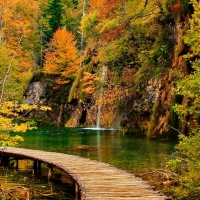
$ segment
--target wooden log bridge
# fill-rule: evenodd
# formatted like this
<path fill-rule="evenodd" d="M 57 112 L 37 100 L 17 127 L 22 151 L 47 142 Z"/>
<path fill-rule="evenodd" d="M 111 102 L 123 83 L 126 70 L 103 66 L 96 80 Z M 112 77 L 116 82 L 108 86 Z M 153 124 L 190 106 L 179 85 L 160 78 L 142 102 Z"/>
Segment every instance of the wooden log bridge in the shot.
<path fill-rule="evenodd" d="M 1 156 L 10 156 L 29 159 L 40 162 L 46 163 L 63 170 L 69 174 L 77 185 L 78 191 L 80 195 L 81 200 L 151 200 L 163 200 L 170 199 L 160 194 L 156 191 L 145 181 L 135 176 L 108 164 L 76 156 L 61 153 L 49 152 L 19 148 L 7 147 L 0 147 Z"/>

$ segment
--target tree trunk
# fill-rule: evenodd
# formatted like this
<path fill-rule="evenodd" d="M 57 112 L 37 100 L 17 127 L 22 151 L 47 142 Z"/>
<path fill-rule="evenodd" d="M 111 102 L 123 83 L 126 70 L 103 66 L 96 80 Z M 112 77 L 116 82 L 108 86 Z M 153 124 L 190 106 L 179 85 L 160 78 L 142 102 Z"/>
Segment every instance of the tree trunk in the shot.
<path fill-rule="evenodd" d="M 148 3 L 148 0 L 146 0 L 145 3 L 144 7 L 146 7 Z"/>

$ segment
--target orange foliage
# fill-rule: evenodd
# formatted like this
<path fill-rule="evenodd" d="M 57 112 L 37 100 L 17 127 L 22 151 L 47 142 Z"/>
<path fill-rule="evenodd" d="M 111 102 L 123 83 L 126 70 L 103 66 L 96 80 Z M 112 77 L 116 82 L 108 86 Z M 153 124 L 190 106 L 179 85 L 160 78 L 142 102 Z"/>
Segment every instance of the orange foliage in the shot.
<path fill-rule="evenodd" d="M 6 66 L 8 66 L 7 70 L 8 74 L 8 79 L 7 83 L 11 82 L 12 88 L 7 90 L 9 84 L 8 83 L 4 97 L 7 98 L 19 98 L 20 94 L 26 86 L 31 77 L 36 66 L 34 54 L 34 47 L 30 45 L 34 44 L 33 40 L 35 40 L 38 34 L 38 30 L 37 29 L 38 23 L 39 9 L 38 2 L 34 0 L 0 0 L 0 48 L 1 52 L 0 59 L 2 63 L 1 67 L 2 69 L 1 76 L 7 76 L 5 73 Z M 12 70 L 9 70 L 11 66 L 12 66 Z"/>
<path fill-rule="evenodd" d="M 84 72 L 84 77 L 81 81 L 83 82 L 83 87 L 82 91 L 88 94 L 93 94 L 95 90 L 95 88 L 96 82 L 100 81 L 100 78 L 98 77 L 94 74 L 92 74 L 88 72 Z"/>
<path fill-rule="evenodd" d="M 108 18 L 106 19 L 109 19 L 115 17 L 115 13 L 120 10 L 121 6 L 125 1 L 126 0 L 104 0 L 104 1 L 100 7 L 100 9 L 99 7 L 100 13 L 99 18 L 100 20 Z"/>
<path fill-rule="evenodd" d="M 111 20 L 115 18 L 117 13 L 121 13 L 123 11 L 123 7 L 125 2 L 125 0 L 91 0 L 90 3 L 89 11 L 92 12 L 97 12 L 98 14 L 98 20 L 101 22 L 106 19 L 106 20 L 110 19 Z M 109 42 L 110 41 L 111 41 L 119 36 L 120 32 L 124 30 L 127 24 L 127 23 L 126 19 L 123 23 L 119 22 L 118 23 L 116 26 L 108 30 L 108 29 L 103 31 L 103 33 L 101 30 L 101 35 L 102 39 Z M 100 24 L 99 29 L 101 26 Z M 104 26 L 104 24 L 101 25 Z"/>
<path fill-rule="evenodd" d="M 89 11 L 91 12 L 92 11 L 99 10 L 99 9 L 106 0 L 90 0 L 90 4 Z"/>
<path fill-rule="evenodd" d="M 76 44 L 74 35 L 70 32 L 69 32 L 64 29 L 58 29 L 55 33 L 50 43 L 50 47 L 48 52 L 46 53 L 45 57 L 44 72 L 48 74 L 56 75 L 55 83 L 60 84 L 67 84 L 77 71 L 79 67 L 79 65 L 77 57 L 77 50 L 75 46 Z"/>
<path fill-rule="evenodd" d="M 1 15 L 2 20 L 1 23 L 1 30 L 0 30 L 3 36 L 2 39 L 1 37 L 3 43 L 5 40 L 7 44 L 11 47 L 15 48 L 19 41 L 19 38 L 23 35 L 26 37 L 32 33 L 32 26 L 34 26 L 39 12 L 39 8 L 37 4 L 34 0 L 2 0 L 0 1 Z"/>
<path fill-rule="evenodd" d="M 98 11 L 99 13 L 99 19 L 101 20 L 106 18 L 108 18 L 106 19 L 111 18 L 115 16 L 115 12 L 119 11 L 121 7 L 121 5 L 125 3 L 125 0 L 90 0 L 90 4 L 89 8 L 88 8 L 90 12 Z"/>
<path fill-rule="evenodd" d="M 182 12 L 182 6 L 180 2 L 170 5 L 168 5 L 168 9 L 174 13 L 181 14 Z"/>
<path fill-rule="evenodd" d="M 124 86 L 130 86 L 132 84 L 133 80 L 133 69 L 129 68 L 131 67 L 127 67 L 123 70 L 122 83 Z"/>
<path fill-rule="evenodd" d="M 117 26 L 110 30 L 106 31 L 103 33 L 102 32 L 102 36 L 104 40 L 109 42 L 110 41 L 114 40 L 115 39 L 121 34 L 123 33 L 121 32 L 125 30 L 126 22 L 123 23 Z"/>
<path fill-rule="evenodd" d="M 97 104 L 102 104 L 102 110 L 100 118 L 100 124 L 108 128 L 113 126 L 114 121 L 116 121 L 116 116 L 113 114 L 115 114 L 117 109 L 118 109 L 119 102 L 127 95 L 128 90 L 125 90 L 119 86 L 109 85 L 104 91 L 104 93 L 102 99 L 103 100 L 97 99 Z"/>

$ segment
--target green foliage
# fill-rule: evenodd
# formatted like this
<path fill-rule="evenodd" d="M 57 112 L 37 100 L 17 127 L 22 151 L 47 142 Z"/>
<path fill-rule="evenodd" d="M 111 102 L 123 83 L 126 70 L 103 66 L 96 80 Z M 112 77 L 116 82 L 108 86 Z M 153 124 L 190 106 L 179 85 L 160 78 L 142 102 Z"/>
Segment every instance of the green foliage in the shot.
<path fill-rule="evenodd" d="M 176 3 L 180 1 L 178 0 L 167 0 L 166 3 L 166 5 L 171 5 Z"/>
<path fill-rule="evenodd" d="M 134 58 L 131 57 L 133 57 L 134 47 L 134 41 L 131 39 L 129 34 L 127 32 L 127 34 L 117 40 L 114 40 L 109 43 L 109 45 L 103 46 L 99 49 L 99 55 L 102 61 L 102 62 L 109 63 L 117 63 L 118 66 L 120 61 L 121 63 L 123 62 L 123 67 L 125 67 L 125 63 L 124 61 L 130 59 L 132 62 Z"/>
<path fill-rule="evenodd" d="M 119 100 L 117 104 L 118 108 L 121 110 L 123 110 L 126 106 L 125 102 L 121 100 Z"/>
<path fill-rule="evenodd" d="M 62 19 L 63 21 L 63 13 L 64 13 L 62 1 L 60 0 L 50 0 L 48 4 L 48 6 L 44 13 L 44 18 L 45 18 L 49 25 L 49 30 L 47 31 L 46 32 L 47 37 L 50 39 L 51 39 L 54 33 L 57 29 L 62 27 L 64 25 Z"/>
<path fill-rule="evenodd" d="M 150 69 L 148 68 L 150 67 L 144 67 L 140 68 L 133 76 L 133 79 L 135 84 L 134 85 L 136 89 L 137 87 L 136 91 L 139 92 L 140 92 L 143 87 L 144 90 L 144 87 L 147 82 L 149 77 L 150 77 L 151 73 Z"/>
<path fill-rule="evenodd" d="M 29 120 L 31 121 L 27 121 L 26 124 L 29 126 L 33 127 L 37 126 L 37 121 L 33 120 Z"/>
<path fill-rule="evenodd" d="M 81 91 L 80 90 L 79 85 L 82 78 L 83 78 L 84 68 L 80 68 L 78 71 L 78 73 L 76 78 L 72 85 L 72 86 L 69 93 L 68 102 L 71 102 L 72 100 L 72 99 L 81 97 L 79 96 Z"/>
<path fill-rule="evenodd" d="M 200 175 L 200 131 L 199 131 L 193 136 L 185 136 L 181 135 L 180 138 L 181 141 L 179 143 L 176 147 L 176 154 L 172 156 L 174 156 L 174 158 L 168 161 L 167 164 L 168 169 L 169 169 L 176 173 L 177 175 L 175 176 L 173 181 L 177 183 L 177 186 L 173 186 L 169 189 L 166 191 L 171 195 L 172 195 L 174 199 L 187 199 L 189 200 L 198 199 L 200 194 L 200 181 L 199 183 Z"/>
<path fill-rule="evenodd" d="M 200 100 L 200 95 L 199 91 L 200 85 L 200 67 L 199 69 L 200 64 L 200 60 L 196 60 L 193 64 L 193 68 L 195 71 L 189 75 L 178 81 L 176 86 L 175 93 L 183 96 L 188 99 L 182 104 L 176 104 L 174 107 L 175 112 L 177 112 L 181 120 L 183 121 L 187 120 L 184 117 L 188 115 L 193 116 L 193 127 L 190 128 L 194 129 L 198 128 L 198 122 L 199 117 L 200 113 L 200 108 L 199 104 Z M 197 126 L 194 126 L 195 123 Z M 189 123 L 188 121 L 188 125 L 190 125 Z"/>
<path fill-rule="evenodd" d="M 139 72 L 134 75 L 134 82 L 137 86 L 141 84 L 144 89 L 147 77 L 156 71 L 155 75 L 159 74 L 166 65 L 169 64 L 168 58 L 169 60 L 170 49 L 165 37 L 162 42 L 158 41 L 159 36 L 162 31 L 162 27 L 155 19 L 159 13 L 157 5 L 157 1 L 149 1 L 144 8 L 145 1 L 129 1 L 123 2 L 117 1 L 114 10 L 110 11 L 109 17 L 102 18 L 108 15 L 104 14 L 110 9 L 111 5 L 108 7 L 98 9 L 98 6 L 93 8 L 90 12 L 83 16 L 81 23 L 81 31 L 82 29 L 91 49 L 97 49 L 97 54 L 95 58 L 90 57 L 90 63 L 92 63 L 93 59 L 98 60 L 99 63 L 108 65 L 112 72 L 113 82 L 118 85 L 122 84 L 122 77 L 123 69 L 128 66 L 139 68 Z M 109 1 L 105 1 L 105 5 L 109 5 Z M 149 61 L 153 60 L 155 62 L 151 65 Z M 155 66 L 159 67 L 155 71 Z M 156 13 L 152 15 L 152 11 Z M 102 11 L 104 15 L 100 15 Z M 103 9 L 105 9 L 105 13 L 104 13 Z M 139 80 L 139 83 L 136 81 Z"/>
<path fill-rule="evenodd" d="M 87 57 L 83 59 L 85 60 L 84 61 L 83 60 L 84 64 L 88 64 L 91 60 L 92 59 Z"/>
<path fill-rule="evenodd" d="M 67 7 L 71 7 L 76 8 L 78 6 L 79 2 L 78 0 L 62 0 L 63 4 L 69 6 Z"/>
<path fill-rule="evenodd" d="M 63 120 L 65 124 L 69 119 L 69 116 L 65 114 L 64 113 Z"/>
<path fill-rule="evenodd" d="M 164 67 L 168 66 L 171 60 L 171 56 L 170 47 L 172 46 L 171 41 L 167 38 L 163 32 L 162 31 L 158 37 L 157 36 L 155 43 L 154 41 L 153 47 L 154 47 L 151 52 L 151 58 L 150 63 L 153 63 L 151 64 Z"/>
<path fill-rule="evenodd" d="M 85 101 L 87 101 L 88 96 L 89 95 L 82 91 L 82 88 L 83 90 L 82 80 L 84 76 L 84 72 L 88 72 L 91 73 L 93 69 L 93 66 L 89 64 L 86 64 L 86 65 L 78 70 L 76 78 L 72 85 L 70 89 L 68 100 L 68 102 L 70 102 L 74 99 L 79 99 L 84 102 Z"/>
<path fill-rule="evenodd" d="M 156 76 L 160 76 L 162 71 L 164 70 L 164 67 L 163 66 L 159 66 L 155 69 L 154 74 Z"/>
<path fill-rule="evenodd" d="M 100 34 L 106 31 L 110 30 L 114 28 L 120 23 L 119 18 L 115 18 L 111 20 L 107 19 L 106 19 L 101 23 L 99 24 L 97 28 L 99 27 L 100 30 L 99 31 Z"/>
<path fill-rule="evenodd" d="M 188 10 L 189 4 L 189 0 L 180 0 L 181 6 L 182 4 L 183 13 L 186 14 Z"/>
<path fill-rule="evenodd" d="M 200 47 L 199 43 L 200 39 L 199 40 L 200 24 L 200 20 L 199 16 L 200 12 L 200 7 L 197 1 L 193 0 L 192 0 L 193 6 L 195 11 L 193 15 L 192 14 L 192 19 L 190 21 L 190 28 L 187 32 L 186 36 L 184 38 L 185 43 L 191 47 L 192 53 L 188 54 L 187 57 L 190 58 L 195 57 L 193 56 L 198 56 L 200 51 Z"/>
<path fill-rule="evenodd" d="M 95 37 L 97 37 L 97 31 L 95 27 L 97 24 L 98 15 L 95 11 L 94 13 L 89 13 L 88 15 L 84 15 L 81 21 L 81 30 L 83 30 L 86 38 Z"/>
<path fill-rule="evenodd" d="M 65 26 L 67 30 L 71 32 L 76 35 L 76 40 L 78 41 L 78 45 L 80 45 L 79 43 L 81 42 L 80 26 L 81 18 L 83 14 L 82 12 L 83 12 L 82 4 L 83 2 L 76 0 L 62 0 L 63 6 L 63 11 L 64 9 L 63 16 L 63 26 Z"/>

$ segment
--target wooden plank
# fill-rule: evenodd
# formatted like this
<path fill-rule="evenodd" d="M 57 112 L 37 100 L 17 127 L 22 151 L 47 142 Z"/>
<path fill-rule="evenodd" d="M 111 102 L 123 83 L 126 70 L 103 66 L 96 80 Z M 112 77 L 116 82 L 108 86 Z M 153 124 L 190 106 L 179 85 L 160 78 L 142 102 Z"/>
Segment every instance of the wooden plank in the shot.
<path fill-rule="evenodd" d="M 14 156 L 27 158 L 46 163 L 50 164 L 61 169 L 67 173 L 73 178 L 77 185 L 80 190 L 81 200 L 111 200 L 128 200 L 132 199 L 143 200 L 166 200 L 171 198 L 169 198 L 161 195 L 156 191 L 146 182 L 132 174 L 130 174 L 122 170 L 118 169 L 111 165 L 106 163 L 102 163 L 98 161 L 88 159 L 66 154 L 36 150 L 7 147 L 6 149 L 0 148 L 0 152 L 3 152 L 3 155 L 10 155 Z"/>

